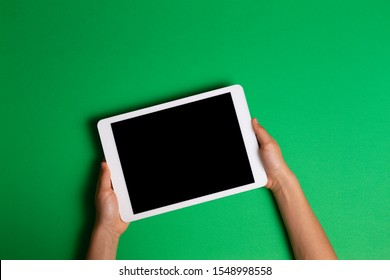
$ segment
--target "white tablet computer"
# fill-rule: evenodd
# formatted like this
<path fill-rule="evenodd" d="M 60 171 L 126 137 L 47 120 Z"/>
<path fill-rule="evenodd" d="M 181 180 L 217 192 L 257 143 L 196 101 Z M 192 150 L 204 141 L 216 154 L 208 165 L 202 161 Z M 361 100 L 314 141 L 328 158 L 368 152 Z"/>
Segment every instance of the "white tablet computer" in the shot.
<path fill-rule="evenodd" d="M 267 178 L 258 153 L 258 144 L 251 123 L 251 119 L 243 89 L 240 85 L 234 85 L 147 108 L 107 118 L 99 121 L 98 128 L 106 160 L 111 172 L 112 185 L 117 195 L 121 219 L 126 222 L 140 219 L 260 187 L 266 184 Z"/>

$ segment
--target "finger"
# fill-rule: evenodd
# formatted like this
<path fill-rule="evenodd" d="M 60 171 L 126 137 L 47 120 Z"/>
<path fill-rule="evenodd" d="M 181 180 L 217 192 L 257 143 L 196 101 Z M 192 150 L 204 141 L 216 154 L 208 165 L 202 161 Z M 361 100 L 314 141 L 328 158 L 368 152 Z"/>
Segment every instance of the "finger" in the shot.
<path fill-rule="evenodd" d="M 260 144 L 260 146 L 264 146 L 269 143 L 273 141 L 273 139 L 264 128 L 258 122 L 256 118 L 253 118 L 252 121 L 252 125 L 257 138 Z"/>
<path fill-rule="evenodd" d="M 110 189 L 111 189 L 110 171 L 106 162 L 102 162 L 101 165 L 101 169 L 98 184 L 98 186 L 97 186 L 99 190 Z"/>

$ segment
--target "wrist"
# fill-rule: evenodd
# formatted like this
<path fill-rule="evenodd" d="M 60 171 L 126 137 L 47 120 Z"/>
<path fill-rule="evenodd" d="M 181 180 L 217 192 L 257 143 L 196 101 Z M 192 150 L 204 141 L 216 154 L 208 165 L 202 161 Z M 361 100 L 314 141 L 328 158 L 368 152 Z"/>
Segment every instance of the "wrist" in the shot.
<path fill-rule="evenodd" d="M 279 192 L 283 192 L 287 190 L 292 189 L 300 185 L 294 173 L 290 170 L 288 166 L 285 166 L 284 168 L 280 170 L 280 172 L 271 178 L 269 184 L 269 189 L 272 191 L 273 195 L 277 195 Z"/>
<path fill-rule="evenodd" d="M 103 224 L 97 223 L 94 227 L 93 232 L 104 238 L 108 240 L 117 241 L 118 241 L 121 235 L 118 231 L 115 230 L 110 227 Z"/>

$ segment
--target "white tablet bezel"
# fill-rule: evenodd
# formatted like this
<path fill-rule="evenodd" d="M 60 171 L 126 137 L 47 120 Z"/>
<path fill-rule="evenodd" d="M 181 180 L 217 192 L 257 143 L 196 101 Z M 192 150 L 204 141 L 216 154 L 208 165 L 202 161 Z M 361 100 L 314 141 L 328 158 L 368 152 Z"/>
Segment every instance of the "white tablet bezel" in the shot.
<path fill-rule="evenodd" d="M 156 215 L 178 209 L 216 199 L 250 190 L 264 186 L 267 182 L 267 177 L 258 153 L 259 147 L 251 123 L 251 118 L 244 93 L 243 89 L 239 84 L 227 87 L 218 89 L 154 106 L 103 119 L 98 122 L 98 129 L 106 161 L 111 171 L 111 179 L 113 187 L 118 199 L 120 216 L 122 220 L 126 222 L 132 221 Z M 162 207 L 137 214 L 134 214 L 132 208 L 122 169 L 111 126 L 112 123 L 178 106 L 185 104 L 227 93 L 231 93 L 232 98 L 250 164 L 254 179 L 254 183 L 249 184 L 231 189 L 189 200 Z"/>

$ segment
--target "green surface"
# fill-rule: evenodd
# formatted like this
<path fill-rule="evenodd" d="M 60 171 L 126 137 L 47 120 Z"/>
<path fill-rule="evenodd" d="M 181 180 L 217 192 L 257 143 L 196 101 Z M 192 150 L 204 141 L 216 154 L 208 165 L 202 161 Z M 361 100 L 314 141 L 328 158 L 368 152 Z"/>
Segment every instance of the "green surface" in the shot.
<path fill-rule="evenodd" d="M 390 259 L 390 4 L 389 0 L 265 1 L 20 1 L 0 0 L 0 154 L 1 204 L 0 259 L 71 259 L 85 256 L 94 217 L 93 198 L 100 160 L 103 156 L 96 128 L 97 119 L 235 83 L 241 84 L 245 89 L 250 110 L 278 141 L 289 164 L 298 177 L 313 208 L 326 231 L 339 257 L 343 259 Z M 269 191 L 263 188 L 135 222 L 121 238 L 118 255 L 122 259 L 291 259 L 292 254 L 277 208 Z"/>

